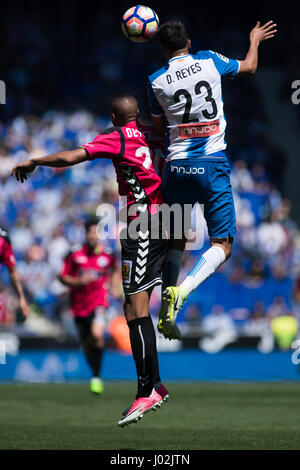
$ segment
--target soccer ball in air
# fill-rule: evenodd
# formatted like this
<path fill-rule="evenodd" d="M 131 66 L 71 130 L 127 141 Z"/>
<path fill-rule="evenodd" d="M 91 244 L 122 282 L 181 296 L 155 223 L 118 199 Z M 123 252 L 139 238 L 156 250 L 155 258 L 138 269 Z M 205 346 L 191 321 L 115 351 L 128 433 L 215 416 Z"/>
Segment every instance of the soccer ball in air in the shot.
<path fill-rule="evenodd" d="M 142 5 L 138 5 L 127 10 L 123 16 L 121 26 L 122 26 L 122 30 L 126 37 L 132 41 L 141 43 L 147 41 L 153 37 L 157 33 L 159 26 L 159 20 L 157 14 L 150 8 Z"/>

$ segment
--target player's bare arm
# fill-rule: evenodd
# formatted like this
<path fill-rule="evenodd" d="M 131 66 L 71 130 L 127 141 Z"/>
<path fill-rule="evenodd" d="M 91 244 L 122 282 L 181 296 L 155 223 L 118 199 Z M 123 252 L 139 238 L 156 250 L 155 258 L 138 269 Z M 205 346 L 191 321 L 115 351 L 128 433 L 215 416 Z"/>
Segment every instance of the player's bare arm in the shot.
<path fill-rule="evenodd" d="M 110 282 L 110 291 L 113 297 L 118 298 L 120 298 L 122 295 L 121 283 L 122 281 L 122 274 L 120 268 L 115 268 L 112 273 L 111 275 Z"/>
<path fill-rule="evenodd" d="M 27 179 L 27 174 L 33 172 L 37 166 L 44 166 L 55 167 L 59 168 L 71 166 L 88 160 L 87 154 L 85 150 L 81 148 L 70 151 L 65 151 L 39 158 L 35 158 L 27 160 L 16 165 L 12 170 L 11 175 L 16 177 L 16 179 L 22 183 Z"/>
<path fill-rule="evenodd" d="M 70 275 L 59 275 L 58 278 L 63 284 L 69 287 L 83 287 L 93 282 L 94 278 L 90 275 L 88 273 L 84 273 L 83 275 L 79 277 L 75 277 Z"/>
<path fill-rule="evenodd" d="M 21 277 L 18 271 L 16 266 L 13 266 L 9 268 L 8 267 L 11 283 L 14 289 L 18 296 L 19 304 L 19 306 L 25 318 L 27 318 L 29 314 L 29 306 L 26 299 L 23 289 L 23 287 Z"/>
<path fill-rule="evenodd" d="M 277 25 L 271 20 L 261 26 L 259 21 L 257 22 L 255 27 L 251 30 L 250 35 L 250 46 L 247 54 L 244 60 L 240 60 L 240 66 L 238 74 L 253 74 L 256 72 L 258 63 L 258 48 L 260 43 L 266 40 L 270 39 L 274 37 L 277 31 L 276 27 Z"/>

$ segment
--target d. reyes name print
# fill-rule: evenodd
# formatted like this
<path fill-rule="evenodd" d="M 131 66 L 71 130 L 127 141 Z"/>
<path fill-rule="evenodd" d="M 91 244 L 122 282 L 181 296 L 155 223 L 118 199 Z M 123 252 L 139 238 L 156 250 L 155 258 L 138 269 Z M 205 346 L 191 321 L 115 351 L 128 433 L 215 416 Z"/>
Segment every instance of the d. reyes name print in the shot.
<path fill-rule="evenodd" d="M 170 84 L 176 81 L 176 79 L 179 80 L 185 79 L 194 74 L 196 74 L 201 71 L 201 67 L 199 63 L 195 61 L 195 63 L 189 66 L 176 71 L 175 70 L 175 74 L 167 74 L 166 77 L 167 83 Z"/>

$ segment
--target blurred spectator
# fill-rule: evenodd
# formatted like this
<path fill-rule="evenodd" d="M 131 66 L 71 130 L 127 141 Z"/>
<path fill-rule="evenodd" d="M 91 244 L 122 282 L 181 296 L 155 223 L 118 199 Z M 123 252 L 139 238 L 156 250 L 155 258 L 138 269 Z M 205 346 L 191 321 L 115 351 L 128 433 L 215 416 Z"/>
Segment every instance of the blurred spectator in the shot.
<path fill-rule="evenodd" d="M 230 316 L 226 314 L 222 305 L 215 305 L 212 310 L 211 314 L 207 315 L 204 319 L 202 325 L 202 330 L 208 337 L 201 340 L 199 344 L 202 349 L 207 352 L 214 353 L 219 351 L 232 342 L 236 339 L 237 335 L 236 328 Z"/>
<path fill-rule="evenodd" d="M 278 254 L 286 248 L 288 240 L 287 235 L 284 229 L 280 223 L 276 219 L 276 215 L 273 213 L 271 213 L 267 221 L 262 222 L 257 231 L 258 244 L 258 248 L 261 254 L 266 257 Z"/>
<path fill-rule="evenodd" d="M 193 304 L 188 307 L 185 311 L 185 319 L 187 323 L 188 327 L 191 331 L 196 328 L 200 326 L 202 321 L 202 316 L 201 311 L 198 304 Z"/>
<path fill-rule="evenodd" d="M 271 328 L 277 343 L 280 349 L 285 350 L 289 349 L 297 335 L 299 325 L 297 320 L 294 316 L 290 315 L 281 315 L 271 321 Z"/>
<path fill-rule="evenodd" d="M 259 351 L 263 353 L 270 353 L 275 347 L 273 334 L 270 327 L 270 320 L 267 316 L 265 306 L 263 301 L 257 301 L 254 305 L 253 310 L 249 319 L 245 324 L 242 330 L 243 335 L 250 337 L 259 337 L 259 341 L 257 346 Z"/>

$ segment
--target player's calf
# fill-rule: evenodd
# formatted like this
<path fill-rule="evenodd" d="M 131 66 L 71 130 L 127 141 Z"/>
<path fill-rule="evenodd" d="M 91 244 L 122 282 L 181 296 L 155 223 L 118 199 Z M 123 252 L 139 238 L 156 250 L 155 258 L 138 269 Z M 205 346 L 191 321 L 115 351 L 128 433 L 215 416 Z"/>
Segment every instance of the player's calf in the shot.
<path fill-rule="evenodd" d="M 225 256 L 225 260 L 228 260 L 230 257 L 232 253 L 233 241 L 234 241 L 233 237 L 230 237 L 230 236 L 226 238 L 212 238 L 210 239 L 211 243 L 211 246 L 218 246 L 224 250 Z"/>

